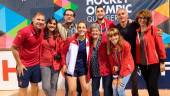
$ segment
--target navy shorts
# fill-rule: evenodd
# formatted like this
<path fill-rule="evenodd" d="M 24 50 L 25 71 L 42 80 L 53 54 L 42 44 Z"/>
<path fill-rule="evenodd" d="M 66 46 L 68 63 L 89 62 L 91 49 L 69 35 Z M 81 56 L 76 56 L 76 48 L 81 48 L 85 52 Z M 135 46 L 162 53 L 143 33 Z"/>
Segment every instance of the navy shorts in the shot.
<path fill-rule="evenodd" d="M 79 77 L 83 75 L 87 75 L 87 71 L 86 68 L 76 69 L 75 67 L 74 74 L 73 75 L 66 73 L 67 76 Z"/>
<path fill-rule="evenodd" d="M 24 70 L 24 75 L 22 76 L 17 75 L 18 81 L 18 86 L 22 88 L 24 88 L 28 87 L 30 81 L 32 83 L 37 83 L 41 81 L 41 76 L 40 65 L 34 65 L 36 66 L 27 67 L 27 70 Z"/>

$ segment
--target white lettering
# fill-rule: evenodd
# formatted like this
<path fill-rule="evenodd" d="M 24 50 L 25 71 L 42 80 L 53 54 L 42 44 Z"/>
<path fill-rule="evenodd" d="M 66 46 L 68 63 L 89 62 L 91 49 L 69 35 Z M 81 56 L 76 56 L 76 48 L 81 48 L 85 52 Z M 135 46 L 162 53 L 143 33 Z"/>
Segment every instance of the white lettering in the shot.
<path fill-rule="evenodd" d="M 94 8 L 95 7 L 89 6 L 86 8 L 86 13 L 89 15 L 93 15 L 95 11 Z"/>
<path fill-rule="evenodd" d="M 86 5 L 93 5 L 94 4 L 93 0 L 86 0 Z"/>
<path fill-rule="evenodd" d="M 125 3 L 127 3 L 127 0 L 124 0 Z"/>
<path fill-rule="evenodd" d="M 94 2 L 97 6 L 98 5 L 102 4 L 102 0 L 94 0 Z"/>
<path fill-rule="evenodd" d="M 121 0 L 117 0 L 117 3 L 120 4 L 123 2 Z"/>
<path fill-rule="evenodd" d="M 103 0 L 104 5 L 105 4 L 109 4 L 109 1 L 112 1 L 110 0 Z"/>
<path fill-rule="evenodd" d="M 128 13 L 131 13 L 133 11 L 130 9 L 132 6 L 132 4 L 128 4 L 126 7 L 126 11 L 127 9 Z"/>
<path fill-rule="evenodd" d="M 97 20 L 96 16 L 87 16 L 87 22 L 92 23 L 90 22 L 95 22 Z"/>
<path fill-rule="evenodd" d="M 114 0 L 110 0 L 110 4 L 116 4 L 116 1 Z"/>
<path fill-rule="evenodd" d="M 116 13 L 115 8 L 115 6 L 111 6 L 110 8 L 110 6 L 106 6 L 106 14 L 111 13 Z"/>

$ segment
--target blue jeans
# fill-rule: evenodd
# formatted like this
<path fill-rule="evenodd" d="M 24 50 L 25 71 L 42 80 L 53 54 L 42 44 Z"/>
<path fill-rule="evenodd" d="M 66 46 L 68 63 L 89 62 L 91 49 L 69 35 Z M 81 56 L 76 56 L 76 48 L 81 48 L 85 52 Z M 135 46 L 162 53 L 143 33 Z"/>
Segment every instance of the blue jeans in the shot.
<path fill-rule="evenodd" d="M 125 96 L 125 88 L 130 78 L 131 74 L 128 75 L 122 78 L 122 84 L 121 82 L 120 86 L 115 85 L 111 86 L 113 87 L 113 95 L 116 96 Z M 113 79 L 114 79 L 114 78 L 113 77 Z"/>
<path fill-rule="evenodd" d="M 112 89 L 112 76 L 103 76 L 102 79 L 104 81 L 102 81 L 104 92 L 104 96 L 112 96 L 112 92 L 113 94 Z M 99 96 L 99 92 L 100 82 L 101 77 L 92 77 L 92 96 Z"/>
<path fill-rule="evenodd" d="M 47 96 L 56 96 L 57 88 L 57 84 L 59 75 L 59 71 L 52 70 L 54 69 L 51 67 L 46 67 L 42 66 L 39 68 L 41 68 L 42 82 L 42 88 L 44 92 L 46 95 Z"/>

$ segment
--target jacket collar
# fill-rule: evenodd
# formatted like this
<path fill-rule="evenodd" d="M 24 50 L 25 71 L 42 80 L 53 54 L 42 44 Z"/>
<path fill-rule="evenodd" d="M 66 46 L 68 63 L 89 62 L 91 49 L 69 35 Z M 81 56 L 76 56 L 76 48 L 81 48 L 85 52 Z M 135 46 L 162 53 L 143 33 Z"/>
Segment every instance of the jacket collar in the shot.
<path fill-rule="evenodd" d="M 147 30 L 150 30 L 152 25 L 148 25 L 146 29 L 145 33 L 149 31 Z M 135 31 L 140 32 L 141 32 L 141 28 L 139 28 Z"/>

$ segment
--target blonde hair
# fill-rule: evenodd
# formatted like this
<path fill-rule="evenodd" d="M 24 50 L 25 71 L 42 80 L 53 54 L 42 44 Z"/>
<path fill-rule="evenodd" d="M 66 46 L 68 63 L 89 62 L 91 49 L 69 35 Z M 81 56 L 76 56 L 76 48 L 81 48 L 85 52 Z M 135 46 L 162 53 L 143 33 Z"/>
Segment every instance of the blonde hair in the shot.
<path fill-rule="evenodd" d="M 119 36 L 118 44 L 119 48 L 118 50 L 121 51 L 123 47 L 121 43 L 121 42 L 123 39 L 123 38 L 120 34 L 119 30 L 116 28 L 112 28 L 108 30 L 107 34 L 107 38 L 114 36 L 114 35 L 116 32 Z M 109 56 L 111 52 L 113 47 L 114 47 L 114 46 L 108 38 L 107 45 L 107 53 Z"/>

